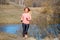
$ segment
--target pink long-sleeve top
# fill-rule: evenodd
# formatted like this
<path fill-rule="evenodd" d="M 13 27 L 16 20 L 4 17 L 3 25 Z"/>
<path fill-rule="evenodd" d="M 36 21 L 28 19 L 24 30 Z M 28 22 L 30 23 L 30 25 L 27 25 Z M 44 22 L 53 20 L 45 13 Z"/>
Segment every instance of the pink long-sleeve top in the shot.
<path fill-rule="evenodd" d="M 29 24 L 31 19 L 31 14 L 29 13 L 23 13 L 21 17 L 22 23 L 27 24 Z"/>

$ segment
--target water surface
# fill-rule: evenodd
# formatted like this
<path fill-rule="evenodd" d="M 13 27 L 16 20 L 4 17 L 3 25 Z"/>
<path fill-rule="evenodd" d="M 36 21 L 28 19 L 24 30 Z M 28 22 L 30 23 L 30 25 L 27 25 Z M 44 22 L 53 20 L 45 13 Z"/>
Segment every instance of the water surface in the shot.
<path fill-rule="evenodd" d="M 51 24 L 53 25 L 48 25 L 49 27 L 45 29 L 47 30 L 43 32 L 41 33 L 40 33 L 43 29 L 42 30 L 36 25 L 30 25 L 28 32 L 30 36 L 36 37 L 38 40 L 47 36 L 48 34 L 45 32 L 47 31 L 49 33 L 54 34 L 52 35 L 57 36 L 59 34 L 60 30 L 60 24 Z M 0 25 L 0 30 L 1 32 L 5 32 L 11 34 L 22 34 L 22 29 L 23 31 L 22 26 L 21 24 L 8 24 L 6 25 Z"/>

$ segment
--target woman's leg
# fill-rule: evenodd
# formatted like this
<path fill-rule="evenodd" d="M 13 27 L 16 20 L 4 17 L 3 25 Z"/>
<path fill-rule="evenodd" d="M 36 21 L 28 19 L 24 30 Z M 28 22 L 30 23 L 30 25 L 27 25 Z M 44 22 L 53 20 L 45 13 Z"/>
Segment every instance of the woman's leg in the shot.
<path fill-rule="evenodd" d="M 22 32 L 23 36 L 24 38 L 25 36 L 25 25 L 26 24 L 22 23 L 23 33 Z"/>
<path fill-rule="evenodd" d="M 27 35 L 28 34 L 29 24 L 26 24 L 25 27 L 25 34 Z"/>

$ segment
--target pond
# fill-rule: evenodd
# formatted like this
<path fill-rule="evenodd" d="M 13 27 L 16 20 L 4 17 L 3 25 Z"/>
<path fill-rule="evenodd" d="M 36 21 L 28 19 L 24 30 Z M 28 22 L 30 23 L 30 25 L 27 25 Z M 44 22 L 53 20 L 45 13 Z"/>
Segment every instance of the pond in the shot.
<path fill-rule="evenodd" d="M 47 35 L 46 31 L 49 33 L 54 34 L 52 35 L 57 36 L 60 32 L 60 24 L 55 24 L 51 25 L 48 25 L 49 27 L 45 29 L 47 30 L 41 33 L 39 32 L 42 31 L 37 25 L 30 25 L 30 29 L 29 27 L 28 33 L 29 35 L 34 37 L 38 39 L 38 40 L 43 38 L 47 36 L 48 34 Z M 4 25 L 0 25 L 0 32 L 3 32 L 11 34 L 22 34 L 22 25 L 20 24 L 8 24 Z M 57 30 L 58 30 L 58 31 L 57 32 Z"/>

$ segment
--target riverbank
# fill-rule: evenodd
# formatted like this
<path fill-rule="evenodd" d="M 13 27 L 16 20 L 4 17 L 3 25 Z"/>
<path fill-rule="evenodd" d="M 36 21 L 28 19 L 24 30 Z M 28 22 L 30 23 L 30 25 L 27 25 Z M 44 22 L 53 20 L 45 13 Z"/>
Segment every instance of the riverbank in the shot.
<path fill-rule="evenodd" d="M 20 9 L 12 5 L 1 5 L 0 8 L 1 6 L 0 11 L 0 24 L 8 24 L 12 23 L 10 24 L 15 23 L 13 24 L 17 23 L 16 24 L 20 22 L 20 16 L 22 12 L 23 9 Z"/>
<path fill-rule="evenodd" d="M 4 32 L 0 32 L 0 40 L 24 40 L 26 40 L 22 38 L 24 37 L 18 35 L 5 33 Z M 56 38 L 48 37 L 46 37 L 43 39 L 42 40 L 60 40 L 60 38 L 60 37 Z M 27 40 L 37 40 L 33 37 L 30 37 L 26 39 Z M 59 38 L 59 39 L 58 39 L 58 38 Z"/>

